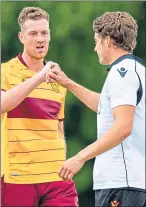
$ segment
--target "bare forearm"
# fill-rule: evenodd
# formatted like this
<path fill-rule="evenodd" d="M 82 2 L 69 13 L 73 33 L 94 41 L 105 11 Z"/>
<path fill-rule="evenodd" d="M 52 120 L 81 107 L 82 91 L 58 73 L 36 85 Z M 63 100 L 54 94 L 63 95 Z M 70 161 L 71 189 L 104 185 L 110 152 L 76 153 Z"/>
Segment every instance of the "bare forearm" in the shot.
<path fill-rule="evenodd" d="M 121 143 L 130 133 L 129 132 L 125 132 L 121 130 L 121 127 L 120 127 L 115 124 L 105 135 L 98 140 L 93 143 L 92 144 L 88 146 L 77 154 L 82 160 L 86 161 L 96 157 L 97 156 L 115 147 Z"/>
<path fill-rule="evenodd" d="M 81 101 L 89 108 L 94 111 L 97 112 L 98 103 L 100 95 L 101 94 L 92 91 L 78 84 L 71 80 L 69 80 L 69 82 L 67 86 L 68 89 Z"/>
<path fill-rule="evenodd" d="M 50 78 L 55 82 L 56 82 L 65 87 L 69 90 L 81 101 L 89 108 L 94 111 L 97 112 L 97 108 L 99 100 L 100 94 L 98 93 L 96 93 L 78 84 L 67 77 L 63 71 L 59 71 L 53 68 L 49 73 L 49 78 Z"/>
<path fill-rule="evenodd" d="M 20 104 L 32 91 L 33 90 L 42 82 L 42 77 L 38 74 L 34 76 L 26 81 L 15 87 L 3 93 L 2 92 L 1 101 L 1 114 L 7 112 L 11 110 Z"/>

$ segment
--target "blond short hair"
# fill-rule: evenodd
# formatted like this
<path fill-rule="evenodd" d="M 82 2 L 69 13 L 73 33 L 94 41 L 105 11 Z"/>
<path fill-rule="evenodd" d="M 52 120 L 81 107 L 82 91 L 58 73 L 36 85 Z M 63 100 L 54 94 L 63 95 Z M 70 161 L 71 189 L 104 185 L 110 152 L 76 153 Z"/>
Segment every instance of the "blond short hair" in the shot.
<path fill-rule="evenodd" d="M 18 23 L 21 29 L 23 25 L 27 20 L 34 20 L 47 19 L 45 20 L 49 21 L 49 14 L 45 11 L 38 7 L 25 7 L 20 13 L 18 17 Z"/>

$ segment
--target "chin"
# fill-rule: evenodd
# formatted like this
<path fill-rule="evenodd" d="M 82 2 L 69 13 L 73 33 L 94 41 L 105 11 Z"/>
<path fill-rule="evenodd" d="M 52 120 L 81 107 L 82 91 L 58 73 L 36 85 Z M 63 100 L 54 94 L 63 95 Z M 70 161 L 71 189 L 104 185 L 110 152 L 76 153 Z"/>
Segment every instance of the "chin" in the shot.
<path fill-rule="evenodd" d="M 99 58 L 99 63 L 103 65 L 108 65 L 107 61 L 101 58 Z"/>
<path fill-rule="evenodd" d="M 41 55 L 36 55 L 36 59 L 44 59 L 45 58 L 47 54 L 39 54 Z"/>
<path fill-rule="evenodd" d="M 99 62 L 100 64 L 104 64 L 104 63 L 103 59 L 99 58 Z"/>
<path fill-rule="evenodd" d="M 47 53 L 40 53 L 32 55 L 32 57 L 39 60 L 40 59 L 44 59 L 46 57 Z"/>

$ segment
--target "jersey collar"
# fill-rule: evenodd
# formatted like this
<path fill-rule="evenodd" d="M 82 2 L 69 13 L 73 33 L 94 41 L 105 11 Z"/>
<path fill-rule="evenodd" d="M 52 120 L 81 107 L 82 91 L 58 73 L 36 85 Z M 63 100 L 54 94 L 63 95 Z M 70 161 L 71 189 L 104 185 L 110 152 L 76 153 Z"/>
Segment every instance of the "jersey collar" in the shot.
<path fill-rule="evenodd" d="M 112 67 L 116 64 L 117 64 L 123 60 L 126 59 L 131 59 L 136 60 L 136 61 L 141 63 L 142 61 L 142 59 L 138 57 L 131 54 L 128 54 L 124 55 L 120 57 L 116 60 L 108 67 L 107 71 L 109 72 Z"/>
<path fill-rule="evenodd" d="M 22 59 L 22 54 L 18 54 L 18 56 L 17 56 L 19 60 L 22 64 L 28 68 L 28 67 L 23 58 Z M 43 62 L 45 66 L 47 62 L 44 60 L 43 61 Z"/>

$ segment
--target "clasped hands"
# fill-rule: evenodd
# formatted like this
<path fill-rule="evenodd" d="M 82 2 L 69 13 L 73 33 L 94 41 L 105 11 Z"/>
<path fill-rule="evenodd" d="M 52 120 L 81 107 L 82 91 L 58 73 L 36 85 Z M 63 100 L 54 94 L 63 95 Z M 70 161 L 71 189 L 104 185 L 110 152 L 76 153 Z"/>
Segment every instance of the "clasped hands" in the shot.
<path fill-rule="evenodd" d="M 43 77 L 43 81 L 46 81 L 48 83 L 52 83 L 56 82 L 64 87 L 66 87 L 67 88 L 69 83 L 72 81 L 67 77 L 63 71 L 61 71 L 61 69 L 59 65 L 57 63 L 49 61 L 43 68 L 40 72 L 41 73 Z"/>
<path fill-rule="evenodd" d="M 52 74 L 57 75 L 58 75 L 59 72 L 61 72 L 61 68 L 60 67 L 57 63 L 50 61 L 44 66 L 44 68 L 43 69 L 45 73 L 45 79 L 46 83 L 51 83 L 56 82 L 55 77 L 54 80 L 51 76 Z"/>

